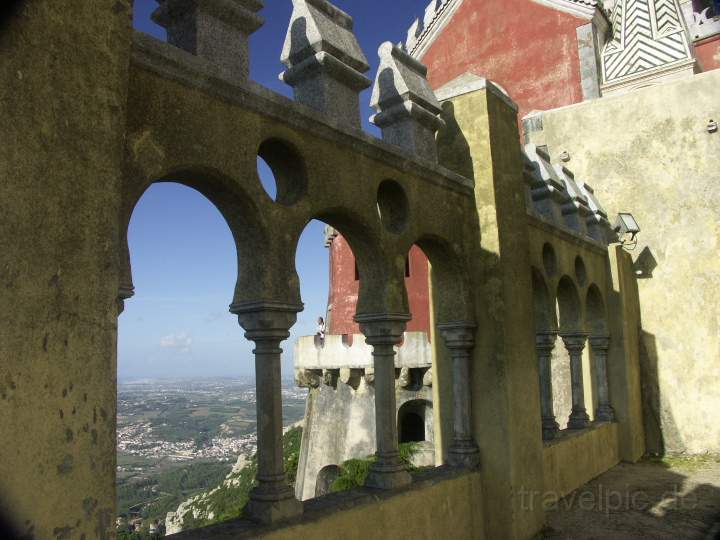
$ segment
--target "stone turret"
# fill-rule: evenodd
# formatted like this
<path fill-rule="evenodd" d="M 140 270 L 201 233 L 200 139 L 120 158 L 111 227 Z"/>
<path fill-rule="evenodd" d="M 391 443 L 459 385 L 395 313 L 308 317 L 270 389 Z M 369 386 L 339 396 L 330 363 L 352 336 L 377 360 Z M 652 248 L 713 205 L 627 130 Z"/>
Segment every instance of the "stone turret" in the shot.
<path fill-rule="evenodd" d="M 362 74 L 369 70 L 368 62 L 353 32 L 353 18 L 326 0 L 293 0 L 293 10 L 281 57 L 288 69 L 279 76 L 282 81 L 293 87 L 296 101 L 323 112 L 334 121 L 352 127 L 360 127 L 359 93 L 369 87 L 372 82 Z"/>
<path fill-rule="evenodd" d="M 428 69 L 400 47 L 385 41 L 379 48 L 380 63 L 371 99 L 371 105 L 377 112 L 370 121 L 381 128 L 383 140 L 432 161 L 437 161 L 437 147 L 434 134 L 445 124 L 438 116 L 442 110 L 440 105 L 426 78 Z"/>

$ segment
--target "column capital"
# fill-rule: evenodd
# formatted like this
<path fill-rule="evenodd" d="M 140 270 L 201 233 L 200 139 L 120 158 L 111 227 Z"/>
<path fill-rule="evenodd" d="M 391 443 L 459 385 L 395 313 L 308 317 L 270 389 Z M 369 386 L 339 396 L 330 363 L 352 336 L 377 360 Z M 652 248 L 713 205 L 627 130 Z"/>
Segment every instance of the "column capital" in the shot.
<path fill-rule="evenodd" d="M 588 341 L 591 348 L 595 350 L 603 350 L 607 351 L 609 347 L 610 341 L 610 337 L 606 335 L 602 336 L 590 336 Z"/>
<path fill-rule="evenodd" d="M 400 342 L 408 321 L 411 319 L 411 315 L 404 313 L 385 313 L 383 314 L 359 314 L 355 316 L 355 321 L 359 324 L 368 344 L 373 345 L 395 345 Z"/>
<path fill-rule="evenodd" d="M 455 321 L 457 322 L 440 323 L 436 326 L 445 341 L 448 349 L 463 349 L 468 350 L 474 347 L 476 324 L 471 321 Z"/>
<path fill-rule="evenodd" d="M 567 349 L 571 352 L 582 351 L 585 345 L 587 338 L 587 334 L 579 332 L 572 333 L 561 333 L 560 335 Z"/>
<path fill-rule="evenodd" d="M 535 333 L 536 335 L 535 341 L 537 350 L 551 352 L 555 345 L 557 338 L 557 332 L 549 331 Z"/>
<path fill-rule="evenodd" d="M 289 337 L 289 330 L 297 320 L 297 313 L 303 310 L 303 304 L 289 303 L 277 301 L 261 300 L 255 301 L 235 303 L 230 306 L 230 312 L 238 316 L 239 323 L 245 331 L 245 337 L 252 341 L 283 341 Z"/>

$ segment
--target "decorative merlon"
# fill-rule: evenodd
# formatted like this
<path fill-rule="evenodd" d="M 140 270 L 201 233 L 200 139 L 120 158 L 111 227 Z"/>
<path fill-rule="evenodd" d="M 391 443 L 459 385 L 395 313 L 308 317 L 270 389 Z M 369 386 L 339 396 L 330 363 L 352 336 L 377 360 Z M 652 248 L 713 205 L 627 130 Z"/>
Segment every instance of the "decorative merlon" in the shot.
<path fill-rule="evenodd" d="M 158 24 L 166 29 L 169 43 L 199 57 L 205 58 L 218 66 L 229 76 L 246 80 L 249 76 L 249 51 L 248 40 L 250 35 L 261 27 L 264 20 L 256 13 L 265 6 L 261 0 L 158 0 L 159 6 L 152 14 L 152 19 Z"/>
<path fill-rule="evenodd" d="M 326 0 L 293 0 L 293 10 L 281 57 L 288 69 L 279 76 L 282 81 L 293 87 L 296 101 L 325 113 L 336 122 L 360 128 L 360 114 L 359 93 L 371 85 L 371 81 L 362 74 L 369 70 L 369 65 L 353 31 L 353 21 L 350 16 Z"/>
<path fill-rule="evenodd" d="M 688 35 L 677 0 L 617 0 L 611 18 L 612 38 L 606 43 L 601 56 L 603 82 L 602 87 L 603 95 L 618 93 L 661 82 L 692 76 L 695 69 L 695 60 L 691 51 Z"/>
<path fill-rule="evenodd" d="M 382 129 L 383 140 L 430 160 L 437 161 L 437 148 L 434 135 L 444 124 L 439 115 L 442 109 L 426 78 L 427 68 L 399 47 L 389 42 L 384 42 L 379 49 L 380 63 L 371 98 L 371 105 L 377 112 L 370 121 Z"/>
<path fill-rule="evenodd" d="M 529 213 L 556 227 L 568 230 L 582 237 L 589 238 L 606 245 L 611 239 L 611 228 L 606 213 L 595 196 L 592 187 L 580 180 L 576 179 L 573 173 L 562 164 L 553 164 L 545 148 L 530 144 L 524 146 L 524 179 L 527 190 L 526 204 Z"/>

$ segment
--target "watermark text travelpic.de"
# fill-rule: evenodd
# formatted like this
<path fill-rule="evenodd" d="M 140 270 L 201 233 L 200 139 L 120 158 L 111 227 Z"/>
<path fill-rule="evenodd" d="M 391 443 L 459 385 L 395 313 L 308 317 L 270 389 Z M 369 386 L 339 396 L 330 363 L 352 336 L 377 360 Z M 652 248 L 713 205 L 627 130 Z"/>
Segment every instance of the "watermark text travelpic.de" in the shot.
<path fill-rule="evenodd" d="M 628 489 L 624 490 L 610 489 L 601 484 L 591 489 L 578 490 L 564 497 L 557 492 L 521 489 L 519 493 L 522 509 L 532 511 L 538 505 L 547 510 L 564 509 L 576 509 L 609 513 L 621 511 L 658 512 L 665 512 L 671 510 L 682 510 L 695 508 L 698 503 L 698 496 L 693 492 L 684 494 L 680 485 L 676 485 L 671 489 L 660 494 Z"/>

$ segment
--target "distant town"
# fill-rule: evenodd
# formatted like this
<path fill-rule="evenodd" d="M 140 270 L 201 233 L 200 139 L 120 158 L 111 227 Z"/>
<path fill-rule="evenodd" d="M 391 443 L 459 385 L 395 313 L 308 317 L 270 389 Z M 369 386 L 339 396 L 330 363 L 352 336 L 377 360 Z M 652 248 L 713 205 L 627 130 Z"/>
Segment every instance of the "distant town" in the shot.
<path fill-rule="evenodd" d="M 159 536 L 165 515 L 187 499 L 222 482 L 236 462 L 250 459 L 256 451 L 255 383 L 252 378 L 189 379 L 125 380 L 118 384 L 117 435 L 117 462 L 118 532 Z M 282 391 L 284 423 L 289 425 L 303 419 L 307 391 L 296 387 L 293 380 L 285 380 Z"/>

